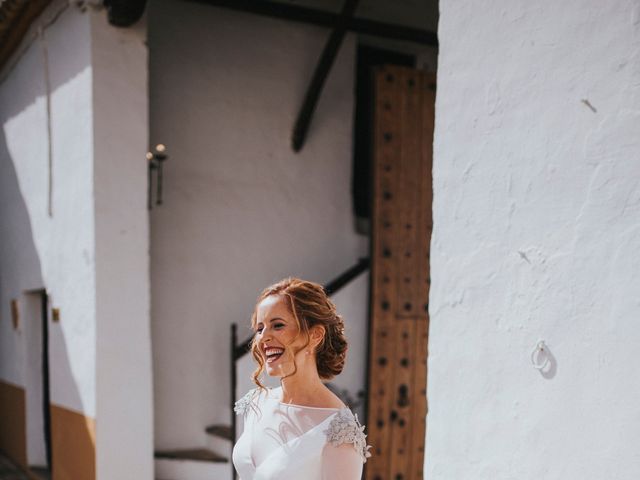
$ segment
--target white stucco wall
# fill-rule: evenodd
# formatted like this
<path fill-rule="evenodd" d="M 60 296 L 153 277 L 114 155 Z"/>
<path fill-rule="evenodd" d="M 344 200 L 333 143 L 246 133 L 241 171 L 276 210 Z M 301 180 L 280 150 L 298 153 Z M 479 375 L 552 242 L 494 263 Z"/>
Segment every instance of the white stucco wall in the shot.
<path fill-rule="evenodd" d="M 350 192 L 352 127 L 354 38 L 348 36 L 326 84 L 302 154 L 293 154 L 289 138 L 303 96 L 328 32 L 323 29 L 188 3 L 155 0 L 150 6 L 151 140 L 166 143 L 170 156 L 165 167 L 164 204 L 151 213 L 152 291 L 156 448 L 193 447 L 205 443 L 204 426 L 214 423 L 229 423 L 229 324 L 238 321 L 242 340 L 249 334 L 249 319 L 257 294 L 270 283 L 292 274 L 325 283 L 367 254 L 367 239 L 354 234 Z M 343 307 L 353 313 L 345 320 L 364 331 L 367 298 L 354 292 L 356 305 Z M 360 369 L 360 384 L 364 384 L 364 370 Z"/>
<path fill-rule="evenodd" d="M 28 48 L 13 69 L 4 72 L 0 86 L 0 223 L 1 227 L 0 258 L 0 378 L 20 386 L 26 385 L 27 354 L 38 353 L 27 350 L 23 332 L 12 330 L 8 303 L 15 297 L 25 309 L 23 293 L 27 290 L 46 287 L 52 306 L 60 309 L 62 321 L 50 325 L 51 402 L 90 416 L 95 416 L 95 315 L 94 236 L 91 92 L 92 84 L 89 22 L 87 16 L 74 8 L 69 8 L 44 32 L 51 89 L 51 135 L 53 158 L 53 217 L 48 216 L 48 145 L 44 56 L 41 42 L 37 41 Z M 54 2 L 34 26 L 50 18 L 61 6 L 63 2 Z"/>
<path fill-rule="evenodd" d="M 29 413 L 38 409 L 40 348 L 38 342 L 39 315 L 28 290 L 46 288 L 52 306 L 61 309 L 60 323 L 50 323 L 50 379 L 52 403 L 96 418 L 96 473 L 98 479 L 128 478 L 153 479 L 153 418 L 150 315 L 148 211 L 146 207 L 147 183 L 148 113 L 146 30 L 144 22 L 127 30 L 108 25 L 104 9 L 81 9 L 55 1 L 32 26 L 34 31 L 59 13 L 58 19 L 44 29 L 51 89 L 51 134 L 53 157 L 53 216 L 48 214 L 48 143 L 44 56 L 42 46 L 37 40 L 5 70 L 0 90 L 1 137 L 0 142 L 0 294 L 2 309 L 0 328 L 0 379 L 26 387 Z M 28 418 L 29 460 L 43 464 L 37 419 Z M 33 323 L 12 331 L 9 307 L 11 298 L 19 299 L 23 320 Z"/>
<path fill-rule="evenodd" d="M 440 1 L 438 86 L 434 154 L 434 226 L 432 244 L 427 442 L 425 479 L 511 479 L 637 479 L 640 475 L 640 381 L 636 367 L 640 341 L 640 163 L 640 6 L 633 0 L 598 2 L 581 0 L 551 1 L 497 0 L 489 4 L 471 1 Z M 542 373 L 531 366 L 529 355 L 539 339 L 546 340 L 552 359 L 550 368 Z"/>
<path fill-rule="evenodd" d="M 96 467 L 98 479 L 153 479 L 153 420 L 149 260 L 149 231 L 147 203 L 148 97 L 146 24 L 144 20 L 129 28 L 116 28 L 108 24 L 105 11 L 91 11 L 91 44 L 93 79 L 94 182 L 96 257 L 96 320 L 97 324 L 96 369 L 97 422 L 96 433 Z"/>

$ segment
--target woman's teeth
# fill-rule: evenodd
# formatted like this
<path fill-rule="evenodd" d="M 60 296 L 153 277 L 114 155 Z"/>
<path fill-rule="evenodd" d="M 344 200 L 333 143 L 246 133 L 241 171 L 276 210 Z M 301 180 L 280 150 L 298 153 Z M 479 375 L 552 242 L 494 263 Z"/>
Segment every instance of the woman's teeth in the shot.
<path fill-rule="evenodd" d="M 276 361 L 282 354 L 284 351 L 284 349 L 276 348 L 269 348 L 265 350 L 265 354 L 267 358 L 267 363 L 272 363 Z"/>

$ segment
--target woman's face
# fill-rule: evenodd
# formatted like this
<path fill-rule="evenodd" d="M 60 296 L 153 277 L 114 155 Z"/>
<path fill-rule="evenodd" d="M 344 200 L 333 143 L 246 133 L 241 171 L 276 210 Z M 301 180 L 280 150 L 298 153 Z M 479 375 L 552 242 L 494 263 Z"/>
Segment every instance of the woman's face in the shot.
<path fill-rule="evenodd" d="M 312 359 L 313 355 L 306 355 L 304 349 L 296 354 L 295 352 L 305 345 L 306 341 L 299 333 L 295 319 L 289 309 L 284 296 L 280 295 L 270 295 L 261 301 L 257 308 L 255 331 L 255 340 L 258 351 L 265 362 L 265 367 L 268 375 L 280 377 L 292 374 L 295 370 L 293 359 L 295 354 L 295 364 L 299 370 L 307 359 Z M 311 350 L 310 344 L 305 350 Z"/>

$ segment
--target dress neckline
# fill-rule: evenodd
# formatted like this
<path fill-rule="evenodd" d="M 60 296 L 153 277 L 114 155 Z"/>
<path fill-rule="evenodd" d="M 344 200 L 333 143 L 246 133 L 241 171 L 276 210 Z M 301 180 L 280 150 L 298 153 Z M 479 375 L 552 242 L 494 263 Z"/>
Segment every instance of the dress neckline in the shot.
<path fill-rule="evenodd" d="M 279 395 L 275 393 L 275 399 L 280 405 L 288 407 L 308 409 L 317 410 L 329 410 L 338 412 L 348 408 L 347 406 L 343 407 L 315 407 L 296 404 L 282 402 Z M 276 387 L 268 389 L 273 393 L 277 390 L 281 391 L 281 387 Z"/>
<path fill-rule="evenodd" d="M 278 401 L 279 404 L 283 406 L 289 407 L 300 408 L 308 409 L 321 410 L 331 410 L 338 411 L 348 407 L 314 407 L 295 404 L 291 404 L 285 403 L 281 401 Z"/>

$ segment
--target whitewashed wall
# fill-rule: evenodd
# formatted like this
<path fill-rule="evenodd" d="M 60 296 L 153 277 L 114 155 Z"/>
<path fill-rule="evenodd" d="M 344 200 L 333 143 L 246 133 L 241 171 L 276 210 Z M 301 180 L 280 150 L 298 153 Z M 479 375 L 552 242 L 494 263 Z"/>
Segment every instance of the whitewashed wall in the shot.
<path fill-rule="evenodd" d="M 2 72 L 0 88 L 0 296 L 0 379 L 26 388 L 28 415 L 38 410 L 40 366 L 38 299 L 25 292 L 45 287 L 52 307 L 60 309 L 60 323 L 50 323 L 50 370 L 51 402 L 97 419 L 97 478 L 153 478 L 153 423 L 149 281 L 148 215 L 146 207 L 148 124 L 146 25 L 124 30 L 107 25 L 104 9 L 81 9 L 57 0 L 36 21 L 21 48 L 24 52 Z M 43 464 L 42 438 L 36 438 L 41 419 L 27 418 L 29 461 Z M 23 323 L 17 331 L 12 330 L 8 307 L 12 298 L 18 299 Z M 48 141 L 52 146 L 52 216 L 48 204 Z M 48 134 L 45 79 L 48 73 L 51 95 L 51 134 Z M 37 40 L 29 46 L 29 40 L 40 25 L 44 26 L 44 41 Z"/>
<path fill-rule="evenodd" d="M 640 349 L 640 53 L 640 6 L 633 0 L 599 2 L 582 0 L 550 1 L 498 0 L 490 3 L 442 0 L 439 30 L 440 46 L 435 145 L 430 352 L 429 363 L 429 406 L 425 479 L 568 479 L 637 479 L 640 475 L 640 406 L 640 378 L 637 373 L 637 356 Z M 550 367 L 541 373 L 530 364 L 530 354 L 539 339 L 546 340 L 551 357 Z"/>
<path fill-rule="evenodd" d="M 25 309 L 24 290 L 47 287 L 52 306 L 60 309 L 61 321 L 50 326 L 51 402 L 93 417 L 95 413 L 95 268 L 93 192 L 92 133 L 90 28 L 88 17 L 74 8 L 69 8 L 45 31 L 44 40 L 47 49 L 51 92 L 51 135 L 53 158 L 53 217 L 48 216 L 48 144 L 45 77 L 42 45 L 38 40 L 28 48 L 13 69 L 5 69 L 0 86 L 0 196 L 1 241 L 0 246 L 0 378 L 25 387 L 28 352 L 22 330 L 12 331 L 8 303 L 15 297 Z M 55 2 L 36 23 L 50 18 L 60 7 L 62 2 Z"/>
<path fill-rule="evenodd" d="M 149 257 L 149 230 L 147 202 L 148 96 L 148 75 L 145 19 L 126 29 L 109 26 L 104 10 L 93 10 L 91 14 L 91 44 L 93 83 L 94 166 L 96 311 L 97 331 L 96 358 L 96 406 L 97 412 L 96 443 L 96 467 L 98 480 L 125 479 L 153 479 L 153 419 Z"/>
<path fill-rule="evenodd" d="M 354 233 L 350 198 L 354 39 L 348 36 L 326 85 L 302 153 L 293 154 L 289 139 L 297 112 L 327 34 L 327 30 L 183 2 L 155 1 L 150 6 L 150 35 L 151 141 L 166 143 L 170 156 L 165 169 L 165 204 L 151 212 L 152 290 L 156 447 L 194 447 L 205 442 L 204 426 L 213 423 L 228 423 L 229 353 L 229 325 L 238 321 L 242 339 L 249 334 L 249 319 L 257 294 L 269 284 L 291 274 L 326 283 L 367 253 L 367 239 Z M 356 290 L 347 323 L 364 328 L 367 298 Z M 355 374 L 361 386 L 364 382 L 364 369 Z M 365 342 L 363 334 L 355 335 L 354 342 Z"/>

